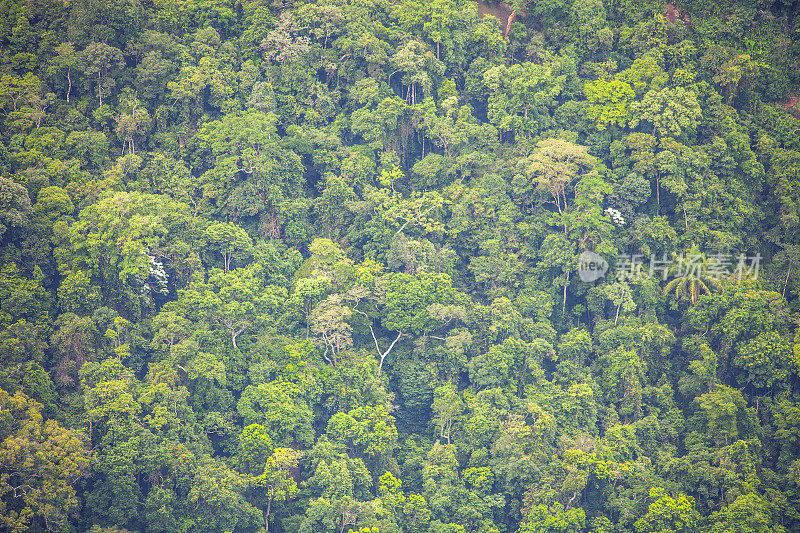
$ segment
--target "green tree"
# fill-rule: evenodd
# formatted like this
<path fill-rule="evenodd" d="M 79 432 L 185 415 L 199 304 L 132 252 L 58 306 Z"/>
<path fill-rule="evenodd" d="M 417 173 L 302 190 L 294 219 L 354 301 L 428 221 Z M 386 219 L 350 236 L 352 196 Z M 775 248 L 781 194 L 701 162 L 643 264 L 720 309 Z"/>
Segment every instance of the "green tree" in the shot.
<path fill-rule="evenodd" d="M 122 154 L 124 157 L 126 148 L 129 154 L 135 154 L 135 138 L 145 133 L 150 124 L 150 116 L 147 110 L 136 97 L 123 97 L 121 103 L 118 107 L 120 114 L 116 118 L 117 125 L 115 129 L 118 138 L 123 141 L 123 147 Z"/>
<path fill-rule="evenodd" d="M 678 139 L 692 139 L 702 117 L 702 112 L 695 93 L 682 87 L 658 89 L 652 89 L 646 93 L 643 99 L 632 103 L 630 109 L 633 117 L 630 122 L 631 128 L 636 128 L 643 122 L 652 125 L 652 134 L 661 137 L 672 137 Z"/>
<path fill-rule="evenodd" d="M 636 521 L 635 528 L 638 533 L 651 532 L 688 532 L 698 531 L 699 514 L 695 508 L 692 498 L 680 493 L 676 499 L 667 494 L 665 490 L 659 487 L 652 487 L 649 496 L 654 502 L 648 505 L 648 513 Z"/>
<path fill-rule="evenodd" d="M 412 106 L 423 100 L 424 96 L 431 94 L 435 78 L 442 74 L 445 66 L 433 55 L 425 44 L 415 39 L 410 39 L 399 48 L 392 58 L 392 62 L 396 67 L 396 72 L 402 73 L 401 82 L 406 88 L 406 102 Z"/>
<path fill-rule="evenodd" d="M 515 192 L 529 203 L 533 201 L 532 193 L 536 191 L 551 199 L 559 214 L 563 215 L 567 208 L 567 191 L 572 184 L 593 168 L 596 161 L 594 157 L 589 154 L 587 148 L 561 139 L 551 138 L 537 142 L 537 148 L 530 157 L 525 160 L 522 174 L 514 179 Z"/>
<path fill-rule="evenodd" d="M 501 64 L 488 69 L 483 73 L 483 83 L 491 92 L 488 101 L 488 119 L 500 132 L 513 131 L 517 136 L 526 137 L 545 128 L 551 120 L 551 113 L 556 104 L 556 99 L 561 92 L 565 81 L 564 77 L 556 75 L 551 68 L 528 62 L 507 67 Z"/>
<path fill-rule="evenodd" d="M 70 386 L 75 386 L 79 384 L 78 373 L 84 363 L 95 358 L 98 348 L 99 333 L 90 317 L 80 317 L 72 313 L 65 313 L 60 315 L 54 325 L 58 327 L 50 339 L 54 350 L 56 361 L 54 372 L 56 382 L 61 385 Z"/>
<path fill-rule="evenodd" d="M 650 90 L 660 90 L 666 85 L 668 78 L 658 61 L 658 57 L 655 53 L 651 55 L 644 55 L 635 59 L 631 67 L 618 74 L 615 78 L 625 83 L 630 84 L 637 96 L 641 96 Z"/>
<path fill-rule="evenodd" d="M 68 104 L 70 101 L 70 95 L 72 87 L 72 78 L 73 72 L 77 73 L 79 62 L 73 43 L 69 42 L 64 42 L 55 48 L 56 56 L 54 56 L 47 68 L 47 73 L 49 77 L 58 79 L 62 76 L 66 79 L 67 85 L 65 98 Z M 60 78 L 59 82 L 63 83 Z"/>
<path fill-rule="evenodd" d="M 251 424 L 243 428 L 239 437 L 239 442 L 236 459 L 238 468 L 241 472 L 252 476 L 261 475 L 268 458 L 272 455 L 274 448 L 272 441 L 262 425 L 258 424 Z"/>
<path fill-rule="evenodd" d="M 457 469 L 458 465 L 453 445 L 443 445 L 437 442 L 433 446 L 427 455 L 423 472 L 425 498 L 428 502 L 433 515 L 440 520 L 447 520 L 447 517 L 454 515 L 458 504 L 457 498 L 462 495 Z"/>
<path fill-rule="evenodd" d="M 551 510 L 546 505 L 540 505 L 530 510 L 526 519 L 521 525 L 519 529 L 520 533 L 578 533 L 585 530 L 586 518 L 584 510 L 580 508 L 574 509 L 565 509 L 557 502 Z"/>
<path fill-rule="evenodd" d="M 314 433 L 312 426 L 313 415 L 309 407 L 303 399 L 301 390 L 297 384 L 280 381 L 274 381 L 269 383 L 262 383 L 257 386 L 249 385 L 242 394 L 237 404 L 237 410 L 244 419 L 246 424 L 250 425 L 255 423 L 263 425 L 272 441 L 281 445 L 296 444 L 309 447 L 313 441 Z"/>
<path fill-rule="evenodd" d="M 746 343 L 740 344 L 734 357 L 732 363 L 743 371 L 742 374 L 737 375 L 737 381 L 741 384 L 750 384 L 754 387 L 766 389 L 781 384 L 788 376 L 788 369 L 791 358 L 790 344 L 774 331 L 761 333 Z"/>
<path fill-rule="evenodd" d="M 245 259 L 251 255 L 253 247 L 252 240 L 245 230 L 235 224 L 229 223 L 216 223 L 212 224 L 206 229 L 203 237 L 208 245 L 220 253 L 223 260 L 224 270 L 226 273 L 230 271 L 231 261 L 234 259 L 240 260 Z"/>
<path fill-rule="evenodd" d="M 306 338 L 308 339 L 310 334 L 312 321 L 311 318 L 313 312 L 317 305 L 331 289 L 331 282 L 330 278 L 319 275 L 314 277 L 303 277 L 298 279 L 293 288 L 291 296 L 287 302 L 289 307 L 298 311 L 305 317 L 306 327 Z"/>
<path fill-rule="evenodd" d="M 42 286 L 43 274 L 40 268 L 35 266 L 32 278 L 27 277 L 22 274 L 14 262 L 3 265 L 0 271 L 0 324 L 7 326 L 15 322 L 21 318 L 25 318 L 32 323 L 43 322 L 44 316 L 49 306 L 48 295 Z"/>
<path fill-rule="evenodd" d="M 455 386 L 450 382 L 436 388 L 434 392 L 434 399 L 431 409 L 435 414 L 433 421 L 439 429 L 439 437 L 447 439 L 447 444 L 451 444 L 451 433 L 453 424 L 458 417 L 462 414 L 465 407 L 461 399 Z"/>
<path fill-rule="evenodd" d="M 102 108 L 104 95 L 109 93 L 116 85 L 116 79 L 124 65 L 124 57 L 120 50 L 103 42 L 91 42 L 85 49 L 78 53 L 77 60 L 78 67 L 84 74 L 84 82 L 87 90 L 93 86 L 99 99 L 99 107 Z"/>
<path fill-rule="evenodd" d="M 183 221 L 188 213 L 188 207 L 163 196 L 139 193 L 120 193 L 111 194 L 82 210 L 77 221 L 70 229 L 73 269 L 89 269 L 100 279 L 118 278 L 122 283 L 149 277 L 151 264 L 149 253 L 165 243 L 170 227 Z"/>
<path fill-rule="evenodd" d="M 69 515 L 78 507 L 78 496 L 74 486 L 77 480 L 88 471 L 92 457 L 81 432 L 63 428 L 53 420 L 45 420 L 42 414 L 42 405 L 19 392 L 12 396 L 0 389 L 0 419 L 2 423 L 0 450 L 0 500 L 2 523 L 9 531 L 20 532 L 38 528 L 46 529 L 67 527 Z"/>
<path fill-rule="evenodd" d="M 0 239 L 6 238 L 6 234 L 11 236 L 27 227 L 32 211 L 30 198 L 25 187 L 6 178 L 0 176 Z"/>
<path fill-rule="evenodd" d="M 250 329 L 268 326 L 277 318 L 277 308 L 286 298 L 285 289 L 272 286 L 264 287 L 260 264 L 230 271 L 212 270 L 209 274 L 208 285 L 198 286 L 198 293 L 200 309 L 209 324 L 222 326 L 229 336 L 234 349 L 238 349 L 237 340 L 241 334 Z"/>
<path fill-rule="evenodd" d="M 615 79 L 610 81 L 600 80 L 595 80 L 584 85 L 584 92 L 589 103 L 587 110 L 587 117 L 596 122 L 596 126 L 599 131 L 603 131 L 609 126 L 625 127 L 630 117 L 629 107 L 635 96 L 634 92 L 629 84 Z"/>
<path fill-rule="evenodd" d="M 332 441 L 346 445 L 350 450 L 372 459 L 389 458 L 397 446 L 397 431 L 394 425 L 394 417 L 390 416 L 388 412 L 384 406 L 372 406 L 364 405 L 345 413 L 337 413 L 329 420 L 326 431 Z"/>
<path fill-rule="evenodd" d="M 709 435 L 717 445 L 726 445 L 744 436 L 754 428 L 755 424 L 753 408 L 748 407 L 740 391 L 723 385 L 716 385 L 711 391 L 695 398 L 694 402 L 699 408 L 699 415 L 705 426 Z"/>
<path fill-rule="evenodd" d="M 714 533 L 742 533 L 746 532 L 763 533 L 780 531 L 782 527 L 775 524 L 771 511 L 769 503 L 755 493 L 741 494 L 729 505 L 720 511 L 713 514 L 711 518 L 713 522 L 710 529 Z"/>
<path fill-rule="evenodd" d="M 372 150 L 390 150 L 401 151 L 401 141 L 405 136 L 399 135 L 401 126 L 408 117 L 408 107 L 406 101 L 392 94 L 388 86 L 377 82 L 373 79 L 367 78 L 356 83 L 353 88 L 352 94 L 353 102 L 359 106 L 352 112 L 350 129 L 353 134 L 361 137 Z M 423 70 L 423 78 L 427 79 Z"/>
<path fill-rule="evenodd" d="M 606 8 L 600 0 L 578 0 L 571 5 L 570 14 L 572 26 L 581 55 L 592 57 L 610 49 L 613 44 L 614 36 L 613 32 L 608 25 Z"/>
<path fill-rule="evenodd" d="M 199 462 L 187 496 L 187 502 L 193 509 L 191 515 L 194 523 L 192 528 L 200 532 L 233 531 L 238 527 L 245 528 L 253 528 L 261 522 L 258 510 L 252 507 L 245 499 L 243 494 L 246 489 L 246 482 L 242 477 L 228 469 L 224 464 L 210 458 L 202 458 Z"/>
<path fill-rule="evenodd" d="M 267 58 L 284 66 L 288 63 L 292 63 L 296 62 L 306 53 L 310 50 L 309 39 L 306 35 L 298 35 L 301 30 L 301 26 L 292 13 L 288 12 L 283 12 L 278 20 L 275 29 L 268 33 L 261 43 L 261 49 L 265 50 Z"/>
<path fill-rule="evenodd" d="M 265 464 L 263 473 L 252 480 L 257 487 L 263 487 L 266 491 L 267 506 L 264 512 L 264 530 L 269 531 L 269 516 L 273 501 L 286 501 L 296 496 L 298 491 L 297 484 L 293 477 L 298 465 L 298 460 L 303 454 L 290 448 L 276 448 Z"/>
<path fill-rule="evenodd" d="M 21 77 L 14 74 L 2 74 L 0 77 L 0 98 L 3 108 L 8 108 L 10 103 L 10 111 L 17 112 L 18 106 L 24 103 L 30 98 L 38 94 L 41 89 L 41 82 L 37 76 L 30 72 Z"/>
<path fill-rule="evenodd" d="M 352 329 L 347 320 L 352 314 L 352 310 L 342 303 L 342 297 L 338 295 L 331 295 L 316 306 L 310 316 L 311 331 L 316 337 L 315 341 L 323 346 L 325 350 L 322 357 L 335 366 L 341 356 L 341 351 L 353 346 Z"/>
<path fill-rule="evenodd" d="M 700 254 L 698 248 L 693 248 L 687 255 L 685 259 L 681 256 L 678 266 L 680 275 L 669 281 L 664 287 L 663 292 L 666 295 L 673 291 L 676 298 L 688 299 L 693 305 L 701 294 L 711 294 L 712 290 L 721 287 L 723 282 L 709 274 L 709 265 L 711 261 L 705 254 Z"/>
<path fill-rule="evenodd" d="M 206 123 L 198 133 L 196 139 L 198 171 L 203 172 L 200 182 L 206 198 L 212 199 L 218 209 L 226 211 L 233 220 L 242 217 L 259 217 L 262 233 L 272 239 L 281 235 L 281 224 L 288 225 L 285 229 L 290 230 L 295 207 L 303 207 L 293 202 L 303 195 L 303 167 L 298 155 L 281 147 L 275 124 L 276 116 L 251 109 L 244 113 L 227 113 L 219 120 Z"/>

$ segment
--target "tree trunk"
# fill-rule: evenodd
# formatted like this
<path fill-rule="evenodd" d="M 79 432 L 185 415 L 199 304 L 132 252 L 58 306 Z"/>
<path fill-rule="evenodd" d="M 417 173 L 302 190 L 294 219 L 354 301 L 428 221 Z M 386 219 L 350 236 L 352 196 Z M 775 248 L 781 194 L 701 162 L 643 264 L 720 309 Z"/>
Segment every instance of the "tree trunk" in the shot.
<path fill-rule="evenodd" d="M 386 356 L 387 356 L 392 349 L 396 343 L 402 336 L 402 331 L 399 331 L 396 338 L 385 352 L 381 354 L 379 347 L 378 349 L 380 356 L 379 371 L 378 375 L 380 376 L 382 371 L 382 366 Z M 376 349 L 378 346 L 377 341 L 375 338 L 373 332 L 373 337 L 375 341 Z"/>
<path fill-rule="evenodd" d="M 236 340 L 239 334 L 240 334 L 251 324 L 246 320 L 242 326 L 238 331 L 234 330 L 232 322 L 230 324 L 226 324 L 226 326 L 229 330 L 232 336 L 232 343 L 234 348 L 238 349 L 237 345 Z"/>
<path fill-rule="evenodd" d="M 656 183 L 657 203 L 657 215 L 660 215 L 660 175 L 656 175 Z"/>
<path fill-rule="evenodd" d="M 269 515 L 271 506 L 271 502 L 273 498 L 274 494 L 274 490 L 272 487 L 270 490 L 270 496 L 268 500 L 268 505 L 265 514 L 265 532 L 268 533 L 269 529 Z"/>
<path fill-rule="evenodd" d="M 624 298 L 625 291 L 623 289 L 621 300 L 616 309 L 616 313 L 614 325 L 616 326 L 617 324 L 619 314 L 620 306 L 622 305 Z"/>
<path fill-rule="evenodd" d="M 503 39 L 507 39 L 507 36 L 509 32 L 510 28 L 511 25 L 514 20 L 516 15 L 516 10 L 512 11 L 507 20 L 503 35 Z"/>
<path fill-rule="evenodd" d="M 792 260 L 790 260 L 789 265 L 787 272 L 787 274 L 783 288 L 782 296 L 785 297 L 785 293 L 790 275 L 792 267 Z"/>

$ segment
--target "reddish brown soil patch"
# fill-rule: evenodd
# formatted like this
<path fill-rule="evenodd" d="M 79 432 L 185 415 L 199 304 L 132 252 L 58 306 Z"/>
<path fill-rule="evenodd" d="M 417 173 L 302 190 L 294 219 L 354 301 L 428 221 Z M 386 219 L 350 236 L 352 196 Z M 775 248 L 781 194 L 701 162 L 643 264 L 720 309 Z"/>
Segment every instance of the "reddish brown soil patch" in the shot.
<path fill-rule="evenodd" d="M 672 3 L 667 4 L 667 9 L 664 16 L 671 25 L 675 25 L 675 24 L 680 18 L 680 13 L 676 7 Z"/>
<path fill-rule="evenodd" d="M 664 15 L 667 21 L 670 25 L 674 26 L 678 20 L 682 20 L 688 25 L 691 21 L 690 17 L 688 13 L 684 14 L 681 13 L 680 9 L 673 4 L 669 2 L 666 7 L 666 11 Z"/>
<path fill-rule="evenodd" d="M 796 95 L 792 95 L 788 101 L 781 104 L 784 109 L 788 109 L 796 105 L 798 101 L 798 96 Z"/>
<path fill-rule="evenodd" d="M 501 2 L 497 4 L 489 4 L 484 1 L 478 1 L 478 14 L 481 18 L 487 15 L 491 15 L 499 20 L 504 30 L 504 37 L 507 36 L 508 30 L 515 14 L 513 8 L 508 4 L 504 2 Z"/>

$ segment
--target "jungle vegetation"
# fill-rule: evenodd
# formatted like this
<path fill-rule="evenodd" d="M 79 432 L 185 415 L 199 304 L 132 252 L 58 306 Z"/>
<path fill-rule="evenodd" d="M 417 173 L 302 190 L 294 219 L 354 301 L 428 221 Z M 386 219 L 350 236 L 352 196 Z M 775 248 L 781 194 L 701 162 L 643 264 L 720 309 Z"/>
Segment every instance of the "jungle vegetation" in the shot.
<path fill-rule="evenodd" d="M 789 0 L 515 0 L 510 4 L 449 0 L 0 0 L 0 530 L 13 532 L 538 533 L 783 533 L 800 531 L 800 111 L 800 2 Z M 598 276 L 581 276 L 586 257 L 599 258 Z"/>

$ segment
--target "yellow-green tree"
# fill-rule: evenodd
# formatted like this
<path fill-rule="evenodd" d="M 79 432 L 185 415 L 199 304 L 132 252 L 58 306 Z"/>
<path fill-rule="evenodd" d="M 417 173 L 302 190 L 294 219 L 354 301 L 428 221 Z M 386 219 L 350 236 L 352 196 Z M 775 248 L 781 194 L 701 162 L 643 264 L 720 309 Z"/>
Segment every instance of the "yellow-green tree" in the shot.
<path fill-rule="evenodd" d="M 648 506 L 648 512 L 635 523 L 636 533 L 648 533 L 652 532 L 667 533 L 679 533 L 696 531 L 700 516 L 695 508 L 693 499 L 681 493 L 675 499 L 661 487 L 652 487 L 649 494 L 651 500 L 655 500 Z"/>
<path fill-rule="evenodd" d="M 264 522 L 265 530 L 269 531 L 269 515 L 273 501 L 285 501 L 295 497 L 298 492 L 297 484 L 293 476 L 298 468 L 298 461 L 302 453 L 290 448 L 276 448 L 273 453 L 266 461 L 263 472 L 260 476 L 253 478 L 253 482 L 256 486 L 265 488 L 267 504 L 264 513 Z"/>
<path fill-rule="evenodd" d="M 629 107 L 635 96 L 634 91 L 628 83 L 616 79 L 611 81 L 595 80 L 584 85 L 584 92 L 589 103 L 587 110 L 587 116 L 595 122 L 598 130 L 602 131 L 613 125 L 624 127 L 630 117 Z"/>
<path fill-rule="evenodd" d="M 11 395 L 0 389 L 0 497 L 0 525 L 7 531 L 20 532 L 44 529 L 62 528 L 68 526 L 68 515 L 78 507 L 78 499 L 74 484 L 86 473 L 91 461 L 91 454 L 86 445 L 84 436 L 78 431 L 63 428 L 55 420 L 45 420 L 42 414 L 42 405 L 20 392 Z"/>

